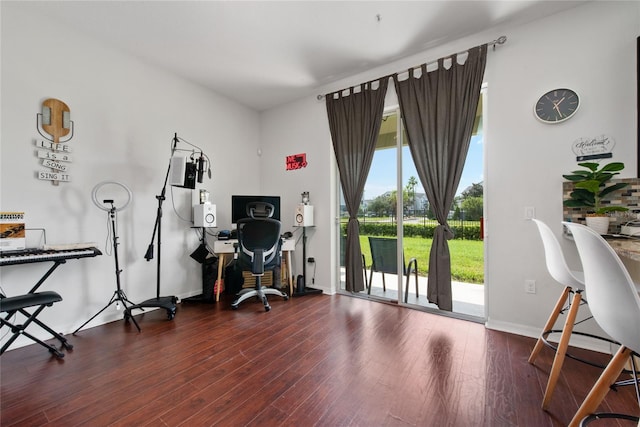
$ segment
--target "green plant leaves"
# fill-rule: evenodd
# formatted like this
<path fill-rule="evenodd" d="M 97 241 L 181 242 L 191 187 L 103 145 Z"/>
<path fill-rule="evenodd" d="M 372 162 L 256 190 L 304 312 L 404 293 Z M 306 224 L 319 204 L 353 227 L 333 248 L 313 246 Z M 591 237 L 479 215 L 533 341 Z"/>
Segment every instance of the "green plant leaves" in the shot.
<path fill-rule="evenodd" d="M 605 165 L 600 168 L 598 163 L 590 162 L 584 162 L 577 165 L 586 169 L 572 171 L 571 173 L 563 176 L 567 180 L 575 183 L 574 190 L 570 194 L 570 199 L 564 201 L 563 205 L 567 207 L 582 208 L 593 208 L 597 214 L 601 214 L 613 211 L 624 211 L 629 210 L 625 207 L 619 206 L 602 206 L 601 201 L 604 197 L 627 186 L 627 183 L 617 183 L 610 186 L 606 187 L 607 182 L 624 169 L 624 163 L 620 162 L 613 162 Z"/>

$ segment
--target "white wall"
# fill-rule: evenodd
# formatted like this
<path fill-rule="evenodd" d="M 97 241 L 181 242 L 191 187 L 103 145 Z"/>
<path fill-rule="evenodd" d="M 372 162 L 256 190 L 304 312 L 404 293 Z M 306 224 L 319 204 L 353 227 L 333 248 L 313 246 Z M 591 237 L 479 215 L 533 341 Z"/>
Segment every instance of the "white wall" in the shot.
<path fill-rule="evenodd" d="M 543 324 L 560 289 L 546 272 L 541 245 L 534 226 L 523 219 L 525 205 L 535 207 L 537 217 L 549 223 L 559 235 L 562 216 L 562 174 L 575 169 L 576 161 L 571 149 L 572 142 L 579 138 L 607 134 L 617 140 L 612 160 L 625 162 L 627 168 L 620 177 L 635 177 L 637 168 L 636 39 L 640 32 L 640 4 L 636 2 L 594 2 L 508 32 L 510 42 L 492 58 L 489 84 L 487 161 L 488 215 L 487 277 L 489 297 L 488 324 L 495 327 L 520 330 L 530 328 L 532 334 Z M 574 118 L 559 125 L 542 125 L 532 118 L 532 106 L 536 99 L 549 88 L 569 86 L 581 94 L 581 108 Z M 536 279 L 539 291 L 535 296 L 523 293 L 525 279 Z M 576 250 L 573 246 L 564 242 L 566 250 Z"/>
<path fill-rule="evenodd" d="M 487 173 L 485 177 L 486 223 L 486 281 L 488 296 L 488 326 L 530 335 L 538 333 L 562 289 L 552 281 L 545 268 L 541 244 L 532 223 L 523 220 L 525 206 L 535 206 L 537 217 L 550 223 L 558 234 L 562 217 L 561 175 L 573 169 L 576 163 L 570 144 L 579 137 L 607 134 L 617 141 L 613 160 L 624 161 L 627 167 L 621 177 L 635 177 L 637 141 L 636 132 L 636 75 L 635 54 L 636 38 L 640 33 L 640 2 L 593 2 L 529 24 L 516 27 L 498 28 L 445 45 L 318 89 L 318 93 L 323 94 L 408 68 L 494 39 L 503 34 L 508 37 L 507 43 L 489 52 L 485 78 L 488 88 L 485 129 Z M 300 190 L 309 189 L 316 208 L 316 232 L 309 240 L 309 254 L 318 260 L 320 286 L 331 292 L 336 290 L 334 253 L 335 216 L 333 158 L 324 102 L 310 97 L 261 114 L 261 141 L 264 152 L 287 153 L 308 152 L 310 165 L 304 172 L 272 175 L 263 170 L 263 184 L 291 194 L 291 210 Z M 543 125 L 533 117 L 533 106 L 539 96 L 550 89 L 564 86 L 575 89 L 581 96 L 582 104 L 577 115 L 565 123 L 554 125 Z M 534 295 L 524 293 L 524 279 L 537 280 L 538 293 Z"/>
<path fill-rule="evenodd" d="M 97 183 L 107 180 L 119 181 L 129 186 L 133 194 L 133 203 L 118 214 L 119 253 L 122 285 L 130 301 L 141 302 L 156 295 L 156 258 L 148 263 L 143 257 L 151 240 L 157 209 L 156 195 L 160 194 L 169 162 L 173 133 L 202 148 L 211 159 L 213 177 L 199 186 L 210 190 L 212 202 L 219 205 L 218 222 L 224 228 L 230 227 L 230 201 L 232 193 L 259 193 L 259 180 L 242 177 L 243 170 L 259 171 L 261 163 L 256 153 L 259 140 L 259 118 L 256 112 L 117 51 L 37 15 L 37 5 L 29 2 L 2 2 L 2 63 L 0 211 L 25 211 L 27 228 L 46 228 L 47 243 L 96 242 L 104 253 L 107 234 L 107 213 L 98 209 L 91 201 L 91 190 Z M 43 312 L 42 318 L 55 329 L 67 333 L 73 331 L 108 302 L 116 287 L 114 257 L 105 255 L 94 258 L 70 261 L 59 268 L 40 289 L 59 291 L 64 300 Z M 200 265 L 188 256 L 198 245 L 198 238 L 190 223 L 192 192 L 186 189 L 167 187 L 167 200 L 163 203 L 161 294 L 185 297 L 203 292 Z M 75 135 L 69 143 L 74 149 L 70 171 L 73 181 L 56 186 L 36 178 L 35 171 L 41 169 L 35 153 L 34 141 L 41 138 L 36 129 L 36 115 L 46 98 L 57 98 L 68 104 L 75 127 Z M 2 290 L 12 296 L 27 291 L 49 267 L 50 263 L 2 267 Z M 123 315 L 112 306 L 87 327 L 119 318 Z M 190 148 L 182 143 L 178 148 Z"/>
<path fill-rule="evenodd" d="M 331 225 L 336 213 L 334 193 L 336 177 L 332 168 L 333 154 L 326 116 L 325 103 L 312 97 L 303 99 L 287 107 L 274 109 L 261 114 L 261 136 L 263 169 L 261 178 L 263 192 L 281 194 L 283 229 L 292 231 L 299 243 L 293 255 L 294 272 L 298 275 L 302 273 L 303 254 L 302 247 L 302 228 L 293 227 L 296 204 L 301 203 L 301 193 L 308 190 L 310 194 L 310 204 L 314 206 L 314 222 L 316 226 L 306 228 L 307 239 L 306 258 L 313 257 L 316 261 L 315 265 L 307 264 L 306 284 L 329 293 L 333 291 L 331 285 L 335 269 L 331 255 L 334 245 Z M 305 153 L 308 164 L 304 169 L 285 171 L 285 156 L 290 155 Z M 315 282 L 312 280 L 315 269 Z"/>

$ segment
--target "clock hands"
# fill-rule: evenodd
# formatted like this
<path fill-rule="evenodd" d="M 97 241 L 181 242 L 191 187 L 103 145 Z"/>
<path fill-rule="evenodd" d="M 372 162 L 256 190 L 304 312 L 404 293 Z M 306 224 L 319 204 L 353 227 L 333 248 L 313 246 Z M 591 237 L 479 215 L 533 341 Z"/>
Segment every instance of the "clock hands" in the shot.
<path fill-rule="evenodd" d="M 565 97 L 564 97 L 562 98 L 556 102 L 552 101 L 553 105 L 554 103 L 553 109 L 555 109 L 558 113 L 561 119 L 563 116 L 563 115 L 559 108 L 559 106 L 565 99 Z"/>

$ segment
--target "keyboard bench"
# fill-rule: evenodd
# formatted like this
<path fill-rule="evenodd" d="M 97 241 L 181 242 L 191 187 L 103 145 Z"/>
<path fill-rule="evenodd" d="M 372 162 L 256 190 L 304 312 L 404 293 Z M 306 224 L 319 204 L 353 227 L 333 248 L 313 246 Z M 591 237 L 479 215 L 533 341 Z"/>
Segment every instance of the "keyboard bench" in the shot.
<path fill-rule="evenodd" d="M 54 331 L 41 321 L 36 318 L 45 307 L 51 307 L 54 303 L 62 301 L 62 297 L 57 293 L 53 291 L 43 291 L 8 297 L 0 295 L 0 313 L 7 313 L 5 317 L 0 317 L 0 328 L 6 326 L 10 328 L 13 334 L 2 347 L 0 350 L 0 355 L 4 353 L 13 342 L 21 335 L 23 335 L 46 348 L 58 358 L 64 357 L 64 353 L 27 332 L 26 329 L 32 322 L 38 325 L 50 333 L 61 342 L 66 349 L 72 349 L 73 347 L 62 335 Z M 22 324 L 11 323 L 11 318 L 19 312 L 27 318 Z M 31 307 L 38 307 L 32 313 L 26 310 Z"/>

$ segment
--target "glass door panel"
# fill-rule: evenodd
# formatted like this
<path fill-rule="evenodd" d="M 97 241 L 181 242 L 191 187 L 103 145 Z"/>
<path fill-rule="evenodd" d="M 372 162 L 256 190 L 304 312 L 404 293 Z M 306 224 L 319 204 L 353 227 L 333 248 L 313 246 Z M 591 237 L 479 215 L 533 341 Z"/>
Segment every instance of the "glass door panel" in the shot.
<path fill-rule="evenodd" d="M 395 109 L 387 112 L 383 118 L 373 160 L 366 183 L 358 215 L 360 226 L 360 241 L 366 267 L 365 280 L 367 287 L 361 294 L 376 299 L 381 299 L 431 309 L 439 309 L 427 300 L 427 277 L 433 230 L 438 224 L 431 209 L 413 161 L 405 134 L 399 122 L 399 110 Z M 484 244 L 481 238 L 483 211 L 484 142 L 482 130 L 482 104 L 481 100 L 467 158 L 455 200 L 449 214 L 448 222 L 456 234 L 455 239 L 449 241 L 452 271 L 453 314 L 484 318 Z M 387 268 L 373 268 L 372 250 L 369 237 L 396 240 L 395 274 Z M 348 218 L 343 199 L 340 195 L 340 231 L 341 291 L 346 289 L 344 278 L 344 252 L 346 223 Z M 410 269 L 409 278 L 403 273 Z"/>

